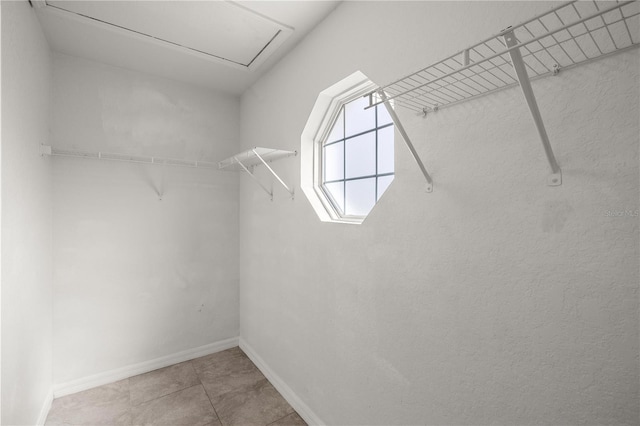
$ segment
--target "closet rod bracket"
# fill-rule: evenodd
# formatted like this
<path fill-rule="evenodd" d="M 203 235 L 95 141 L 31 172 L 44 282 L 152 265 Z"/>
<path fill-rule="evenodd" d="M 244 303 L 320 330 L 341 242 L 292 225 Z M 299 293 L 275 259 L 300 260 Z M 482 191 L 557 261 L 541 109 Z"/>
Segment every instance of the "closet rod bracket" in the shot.
<path fill-rule="evenodd" d="M 545 151 L 546 156 L 551 169 L 551 174 L 547 179 L 548 186 L 559 186 L 562 182 L 561 170 L 557 162 L 551 146 L 531 84 L 522 55 L 518 46 L 518 41 L 512 29 L 509 28 L 502 33 L 505 44 L 509 49 L 509 54 L 513 68 L 538 132 Z"/>

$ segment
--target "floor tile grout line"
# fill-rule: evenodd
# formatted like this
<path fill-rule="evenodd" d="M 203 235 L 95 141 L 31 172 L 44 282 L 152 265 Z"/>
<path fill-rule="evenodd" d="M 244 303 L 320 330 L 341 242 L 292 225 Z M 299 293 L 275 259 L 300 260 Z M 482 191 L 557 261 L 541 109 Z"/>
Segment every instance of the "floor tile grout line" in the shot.
<path fill-rule="evenodd" d="M 267 424 L 266 426 L 269 426 L 274 424 L 279 421 L 284 419 L 289 416 L 295 413 L 296 415 L 297 413 L 294 409 L 294 412 L 286 414 L 286 415 L 280 418 L 275 420 L 272 422 Z"/>
<path fill-rule="evenodd" d="M 202 382 L 201 378 L 196 369 L 192 364 L 192 367 L 196 373 L 196 377 L 197 377 L 200 384 L 203 388 L 213 410 L 220 425 L 224 426 L 222 420 L 218 414 L 212 401 L 211 402 L 211 398 L 208 393 L 206 388 Z M 191 360 L 190 362 L 191 364 L 193 360 Z"/>
<path fill-rule="evenodd" d="M 121 400 L 124 406 L 122 408 L 128 411 L 129 422 L 133 422 L 134 412 L 149 406 L 150 404 L 155 403 L 157 404 L 157 400 L 167 397 L 172 397 L 176 394 L 187 391 L 195 387 L 200 386 L 204 391 L 217 420 L 220 426 L 229 426 L 222 419 L 218 413 L 211 396 L 208 392 L 207 388 L 204 384 L 202 377 L 209 378 L 205 373 L 206 369 L 199 372 L 197 366 L 199 365 L 198 360 L 206 357 L 199 357 L 154 370 L 155 372 L 175 366 L 183 363 L 188 365 L 187 369 L 183 371 L 184 375 L 183 379 L 185 379 L 191 376 L 190 380 L 179 380 L 175 380 L 173 384 L 178 384 L 184 387 L 174 390 L 166 394 L 157 396 L 153 398 L 140 402 L 134 405 L 132 383 L 136 380 L 132 380 L 137 376 L 141 376 L 148 373 L 145 373 L 123 379 L 126 383 L 126 394 L 122 396 L 127 399 Z M 296 413 L 295 409 L 289 405 L 291 412 L 287 413 L 282 417 L 268 423 L 264 423 L 260 422 L 261 425 L 270 426 Z M 235 360 L 237 355 L 249 362 L 253 368 L 257 368 L 253 362 L 246 355 L 242 350 L 238 348 L 238 353 L 233 355 L 229 360 Z M 271 382 L 263 375 L 259 374 L 262 378 L 258 382 L 265 382 L 272 386 Z M 136 386 L 136 396 L 143 396 L 138 394 L 141 389 Z M 193 381 L 191 374 L 196 375 L 196 381 Z M 153 383 L 156 380 L 153 380 L 149 383 Z M 221 360 L 217 360 L 214 364 Z M 165 388 L 163 390 L 170 390 Z M 224 367 L 222 364 L 220 367 Z"/>
<path fill-rule="evenodd" d="M 194 365 L 192 365 L 200 382 L 203 386 L 206 394 L 211 404 L 221 425 L 226 426 L 225 425 L 215 409 L 215 406 L 211 400 L 211 398 L 208 393 L 206 388 L 202 382 L 200 375 Z M 294 414 L 299 416 L 296 410 L 291 406 L 292 412 L 286 414 L 282 417 L 275 420 L 265 425 L 265 426 L 269 426 L 285 418 Z M 256 367 L 252 360 L 238 347 L 242 356 L 248 360 L 254 367 Z M 273 386 L 269 380 L 263 374 L 263 378 L 260 381 L 264 380 L 269 384 Z M 188 361 L 192 363 L 195 359 Z"/>
<path fill-rule="evenodd" d="M 140 406 L 147 403 L 176 393 L 193 387 L 199 385 L 196 384 L 182 388 L 166 394 L 158 396 L 149 400 L 144 401 L 134 405 L 131 399 L 131 395 L 130 378 L 139 376 L 151 373 L 150 371 L 149 373 L 145 373 L 127 378 L 129 384 L 129 388 L 130 404 L 132 408 Z M 191 364 L 191 360 L 178 363 L 165 367 L 154 370 L 151 372 L 156 372 L 160 370 L 166 369 L 173 366 L 184 363 L 189 363 L 193 370 L 197 378 L 200 385 L 203 385 L 196 371 L 194 366 Z"/>
<path fill-rule="evenodd" d="M 193 366 L 199 381 L 203 386 L 206 394 L 208 398 L 221 425 L 225 426 L 225 424 L 220 417 L 217 412 L 209 394 L 208 393 L 206 388 L 202 382 L 201 378 L 196 369 L 195 366 Z M 293 412 L 287 414 L 281 418 L 275 420 L 265 425 L 266 426 L 270 425 L 296 412 L 292 407 Z M 267 378 L 263 376 L 263 378 L 259 381 L 265 381 L 270 384 L 271 384 Z M 252 363 L 250 364 L 255 365 L 245 354 L 244 357 Z M 241 353 L 244 354 L 244 352 Z"/>
<path fill-rule="evenodd" d="M 200 383 L 189 386 L 186 387 L 158 397 L 140 403 L 136 405 L 132 405 L 132 407 L 138 407 L 140 406 L 148 403 L 168 396 L 173 395 L 179 392 L 187 390 L 197 386 L 203 386 L 203 390 L 205 388 L 204 387 L 201 382 Z M 206 389 L 205 392 L 206 394 Z"/>
<path fill-rule="evenodd" d="M 129 409 L 129 417 L 131 425 L 133 425 L 133 406 L 131 398 L 131 377 L 129 377 L 125 380 L 127 380 L 127 389 L 129 396 L 129 405 L 128 403 Z"/>

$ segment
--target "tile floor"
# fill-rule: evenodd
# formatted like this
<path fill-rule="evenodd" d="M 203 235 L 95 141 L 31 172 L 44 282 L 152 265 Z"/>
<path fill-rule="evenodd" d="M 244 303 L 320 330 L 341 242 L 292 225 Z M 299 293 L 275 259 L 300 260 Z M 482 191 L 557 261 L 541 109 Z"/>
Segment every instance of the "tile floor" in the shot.
<path fill-rule="evenodd" d="M 300 426 L 307 425 L 238 347 L 174 365 L 79 393 L 55 399 L 45 425 L 172 425 L 229 426 L 233 425 L 252 426 Z"/>

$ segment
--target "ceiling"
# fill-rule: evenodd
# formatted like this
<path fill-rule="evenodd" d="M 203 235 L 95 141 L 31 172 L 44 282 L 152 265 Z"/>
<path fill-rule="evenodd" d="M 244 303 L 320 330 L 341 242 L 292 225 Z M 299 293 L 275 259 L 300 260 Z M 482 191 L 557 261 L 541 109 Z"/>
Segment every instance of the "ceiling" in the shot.
<path fill-rule="evenodd" d="M 154 74 L 234 94 L 240 94 L 276 63 L 336 7 L 339 1 L 186 1 L 182 0 L 166 1 L 129 0 L 125 1 L 79 1 L 41 0 L 34 2 L 43 29 L 52 49 L 56 51 L 138 71 Z"/>

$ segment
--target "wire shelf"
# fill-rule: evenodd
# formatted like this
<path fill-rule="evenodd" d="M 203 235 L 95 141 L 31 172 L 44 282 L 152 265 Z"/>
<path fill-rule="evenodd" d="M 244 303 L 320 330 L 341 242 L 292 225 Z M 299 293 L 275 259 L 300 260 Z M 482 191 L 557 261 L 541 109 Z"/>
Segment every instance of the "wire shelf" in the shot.
<path fill-rule="evenodd" d="M 219 169 L 235 171 L 240 171 L 245 170 L 240 164 L 249 169 L 261 164 L 268 163 L 291 156 L 295 156 L 298 152 L 268 148 L 255 147 L 255 148 L 244 151 L 219 162 L 218 165 Z"/>
<path fill-rule="evenodd" d="M 147 164 L 175 166 L 198 168 L 205 168 L 216 169 L 217 165 L 211 162 L 164 158 L 124 154 L 97 152 L 90 152 L 67 150 L 52 148 L 48 151 L 48 155 L 82 158 L 86 158 L 100 160 L 116 161 L 136 163 Z"/>
<path fill-rule="evenodd" d="M 560 69 L 565 69 L 638 46 L 640 39 L 640 3 L 632 1 L 573 1 L 561 5 L 544 14 L 502 31 L 498 34 L 434 64 L 387 85 L 369 94 L 370 107 L 385 102 L 379 94 L 382 90 L 388 99 L 396 104 L 423 114 L 444 107 L 518 85 L 519 81 L 514 72 L 510 52 L 519 49 L 530 80 L 558 73 Z M 517 44 L 508 47 L 504 38 L 509 32 L 515 35 Z"/>
<path fill-rule="evenodd" d="M 244 151 L 219 162 L 218 167 L 223 170 L 240 171 L 246 172 L 270 197 L 272 202 L 274 195 L 273 189 L 266 186 L 254 175 L 253 171 L 256 166 L 263 165 L 289 193 L 292 200 L 294 197 L 294 189 L 288 186 L 269 164 L 274 161 L 288 157 L 297 155 L 297 151 L 291 151 L 258 147 Z"/>

